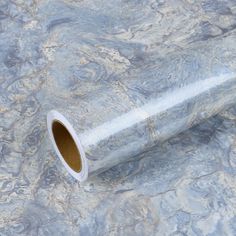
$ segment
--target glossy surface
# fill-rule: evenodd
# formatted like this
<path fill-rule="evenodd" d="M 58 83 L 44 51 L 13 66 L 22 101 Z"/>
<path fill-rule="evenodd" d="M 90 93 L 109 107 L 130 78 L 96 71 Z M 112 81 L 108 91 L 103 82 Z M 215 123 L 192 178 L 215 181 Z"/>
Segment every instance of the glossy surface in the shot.
<path fill-rule="evenodd" d="M 94 235 L 197 235 L 236 235 L 235 221 L 236 209 L 236 110 L 233 108 L 212 118 L 139 156 L 135 161 L 122 164 L 82 184 L 72 178 L 66 171 L 56 156 L 47 134 L 45 118 L 48 111 L 56 107 L 66 106 L 84 98 L 105 84 L 110 84 L 111 78 L 132 68 L 144 65 L 148 66 L 154 56 L 161 55 L 164 59 L 166 54 L 184 50 L 199 44 L 213 44 L 229 37 L 235 37 L 236 11 L 235 1 L 214 1 L 210 0 L 190 1 L 179 0 L 171 1 L 92 1 L 55 0 L 25 1 L 0 1 L 0 50 L 0 201 L 0 235 L 68 235 L 85 236 Z M 228 51 L 219 63 L 232 63 L 232 69 L 236 59 L 236 55 L 227 49 L 231 47 L 228 43 L 221 46 L 222 50 Z M 206 64 L 218 62 L 219 56 L 206 59 Z M 191 60 L 188 64 L 197 67 Z M 119 88 L 119 84 L 115 84 L 114 89 Z M 169 71 L 175 76 L 174 69 Z"/>
<path fill-rule="evenodd" d="M 125 73 L 109 79 L 108 83 L 99 85 L 100 87 L 72 104 L 67 103 L 66 107 L 57 110 L 66 118 L 73 127 L 83 148 L 88 165 L 88 176 L 100 173 L 143 152 L 177 134 L 197 124 L 207 118 L 236 103 L 236 63 L 231 58 L 236 55 L 235 35 L 222 39 L 201 43 L 188 49 L 170 53 L 163 58 L 152 56 L 152 61 L 137 68 L 131 68 Z M 48 126 L 51 130 L 51 121 Z M 61 140 L 65 139 L 61 135 Z"/>

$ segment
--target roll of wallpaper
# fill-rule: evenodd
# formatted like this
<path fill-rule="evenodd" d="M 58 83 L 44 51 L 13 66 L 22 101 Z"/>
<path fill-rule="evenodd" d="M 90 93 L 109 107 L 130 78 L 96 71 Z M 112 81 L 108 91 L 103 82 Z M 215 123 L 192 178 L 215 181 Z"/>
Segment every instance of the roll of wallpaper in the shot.
<path fill-rule="evenodd" d="M 100 173 L 120 163 L 128 160 L 175 135 L 230 106 L 236 101 L 236 49 L 235 40 L 229 39 L 220 39 L 207 44 L 202 43 L 195 47 L 161 56 L 148 55 L 148 62 L 143 59 L 144 63 L 138 67 L 131 67 L 124 73 L 99 82 L 98 89 L 79 99 L 77 104 L 67 104 L 62 108 L 58 108 L 49 112 L 47 118 L 48 129 L 55 151 L 70 174 L 80 181 L 86 180 L 88 176 L 92 176 Z"/>

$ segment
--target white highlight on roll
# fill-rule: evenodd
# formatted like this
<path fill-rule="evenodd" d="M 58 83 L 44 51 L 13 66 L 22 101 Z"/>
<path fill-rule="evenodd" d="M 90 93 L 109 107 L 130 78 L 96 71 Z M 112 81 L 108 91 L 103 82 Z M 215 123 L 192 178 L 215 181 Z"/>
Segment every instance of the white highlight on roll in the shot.
<path fill-rule="evenodd" d="M 183 87 L 179 88 L 164 95 L 160 98 L 152 100 L 143 106 L 139 108 L 134 109 L 127 113 L 126 113 L 91 130 L 87 131 L 80 135 L 80 139 L 84 147 L 87 147 L 91 145 L 96 145 L 100 141 L 112 136 L 112 135 L 143 121 L 148 118 L 162 112 L 179 104 L 180 104 L 189 99 L 197 96 L 228 81 L 236 78 L 236 73 L 230 73 L 222 75 L 219 76 L 211 77 L 207 79 L 195 82 Z"/>

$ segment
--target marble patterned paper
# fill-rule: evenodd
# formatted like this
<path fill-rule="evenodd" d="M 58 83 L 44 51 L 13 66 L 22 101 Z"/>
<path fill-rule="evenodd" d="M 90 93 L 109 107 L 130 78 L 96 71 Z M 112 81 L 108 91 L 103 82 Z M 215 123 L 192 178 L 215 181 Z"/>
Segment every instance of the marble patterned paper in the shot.
<path fill-rule="evenodd" d="M 121 164 L 82 184 L 73 179 L 65 170 L 53 151 L 46 129 L 46 114 L 49 110 L 71 102 L 80 101 L 111 79 L 133 69 L 152 63 L 152 55 L 163 57 L 177 51 L 181 51 L 196 45 L 236 37 L 236 4 L 234 0 L 203 0 L 197 1 L 185 0 L 161 1 L 147 0 L 100 1 L 67 0 L 0 0 L 0 173 L 0 235 L 127 235 L 236 235 L 236 107 L 231 108 L 137 157 L 136 161 Z M 225 52 L 227 62 L 231 60 L 235 67 L 236 54 Z"/>

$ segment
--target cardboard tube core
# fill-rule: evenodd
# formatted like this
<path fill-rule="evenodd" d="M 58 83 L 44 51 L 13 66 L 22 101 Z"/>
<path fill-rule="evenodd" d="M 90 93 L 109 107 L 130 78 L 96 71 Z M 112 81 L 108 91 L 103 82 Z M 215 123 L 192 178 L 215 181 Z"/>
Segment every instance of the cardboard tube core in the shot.
<path fill-rule="evenodd" d="M 57 147 L 61 155 L 70 168 L 76 172 L 80 172 L 82 168 L 82 165 L 80 153 L 74 140 L 72 136 L 65 126 L 60 122 L 56 120 L 54 120 L 52 124 L 52 133 Z"/>

